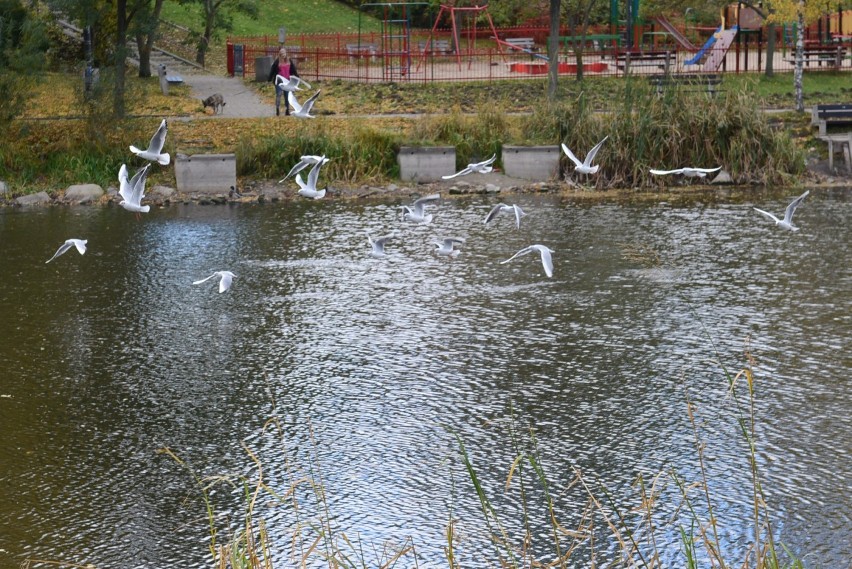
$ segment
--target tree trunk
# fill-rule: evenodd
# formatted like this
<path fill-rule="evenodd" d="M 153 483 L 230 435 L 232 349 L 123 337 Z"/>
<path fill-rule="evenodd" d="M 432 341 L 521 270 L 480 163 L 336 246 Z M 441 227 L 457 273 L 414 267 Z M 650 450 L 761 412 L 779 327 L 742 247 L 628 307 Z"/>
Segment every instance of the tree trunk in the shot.
<path fill-rule="evenodd" d="M 773 64 L 775 52 L 775 48 L 776 28 L 775 24 L 771 22 L 767 24 L 767 33 L 768 35 L 767 39 L 766 60 L 765 75 L 771 78 L 774 74 L 774 69 Z"/>
<path fill-rule="evenodd" d="M 125 84 L 126 44 L 127 39 L 126 0 L 116 0 L 117 20 L 116 47 L 114 59 L 115 69 L 115 75 L 113 105 L 113 112 L 116 118 L 123 118 L 125 114 L 124 100 Z"/>
<path fill-rule="evenodd" d="M 549 62 L 548 71 L 548 97 L 552 102 L 556 97 L 558 80 L 559 38 L 561 0 L 550 0 L 550 34 L 548 40 L 547 50 Z"/>
<path fill-rule="evenodd" d="M 799 5 L 798 14 L 795 60 L 794 79 L 795 101 L 795 106 L 796 112 L 804 113 L 803 90 L 803 58 L 805 25 L 804 14 L 804 3 L 800 0 Z"/>
<path fill-rule="evenodd" d="M 203 4 L 205 13 L 205 28 L 197 47 L 196 62 L 203 67 L 205 64 L 205 55 L 211 39 L 215 23 L 216 13 L 220 4 L 211 0 L 204 0 Z"/>
<path fill-rule="evenodd" d="M 139 64 L 139 77 L 144 78 L 151 77 L 150 57 L 151 55 L 151 45 L 146 40 L 144 35 L 140 34 L 136 34 L 136 41 Z"/>
<path fill-rule="evenodd" d="M 152 76 L 150 59 L 159 24 L 159 20 L 164 0 L 155 0 L 152 13 L 150 15 L 145 27 L 144 32 L 137 32 L 136 37 L 137 48 L 139 56 L 139 77 L 143 78 Z"/>

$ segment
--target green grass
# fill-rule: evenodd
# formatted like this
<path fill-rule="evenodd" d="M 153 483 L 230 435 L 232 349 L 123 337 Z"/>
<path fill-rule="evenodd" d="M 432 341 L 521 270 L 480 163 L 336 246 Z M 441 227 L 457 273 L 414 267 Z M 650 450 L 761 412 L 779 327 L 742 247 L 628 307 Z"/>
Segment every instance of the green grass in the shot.
<path fill-rule="evenodd" d="M 277 36 L 279 27 L 285 27 L 289 35 L 304 33 L 357 33 L 359 24 L 359 11 L 334 0 L 306 0 L 282 2 L 269 0 L 258 0 L 259 17 L 254 19 L 242 14 L 234 14 L 233 19 L 233 31 L 228 35 L 241 36 L 270 35 Z M 196 4 L 183 5 L 176 2 L 169 2 L 164 4 L 161 18 L 197 31 L 201 31 L 202 21 L 200 6 Z M 380 31 L 380 22 L 364 15 L 360 21 L 363 31 Z M 224 37 L 219 37 L 215 43 L 224 44 Z"/>

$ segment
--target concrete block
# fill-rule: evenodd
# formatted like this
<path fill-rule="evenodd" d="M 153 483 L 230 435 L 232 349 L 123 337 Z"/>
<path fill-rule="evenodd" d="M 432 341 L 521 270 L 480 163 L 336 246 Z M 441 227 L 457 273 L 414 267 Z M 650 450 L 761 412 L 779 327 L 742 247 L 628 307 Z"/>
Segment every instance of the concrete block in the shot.
<path fill-rule="evenodd" d="M 398 156 L 398 160 L 400 167 L 400 179 L 404 181 L 425 182 L 432 182 L 441 180 L 441 176 L 451 174 L 456 171 L 456 155 L 454 147 L 401 147 Z"/>
<path fill-rule="evenodd" d="M 255 80 L 258 82 L 267 82 L 271 68 L 274 61 L 274 56 L 270 55 L 255 58 Z"/>
<path fill-rule="evenodd" d="M 236 159 L 234 154 L 202 154 L 190 156 L 177 156 L 175 163 L 175 174 L 178 190 L 185 193 L 228 194 L 232 186 L 236 186 Z"/>
<path fill-rule="evenodd" d="M 559 174 L 559 166 L 561 151 L 559 146 L 518 146 L 504 145 L 502 149 L 502 161 L 505 174 L 510 177 L 536 181 L 548 181 L 557 178 Z"/>

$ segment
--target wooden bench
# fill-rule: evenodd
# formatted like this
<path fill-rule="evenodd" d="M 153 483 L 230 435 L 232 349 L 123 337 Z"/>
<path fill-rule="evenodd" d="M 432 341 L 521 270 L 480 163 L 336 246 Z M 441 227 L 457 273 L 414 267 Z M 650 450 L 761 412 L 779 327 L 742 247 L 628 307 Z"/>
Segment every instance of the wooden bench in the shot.
<path fill-rule="evenodd" d="M 670 87 L 688 91 L 702 91 L 714 96 L 719 92 L 718 86 L 722 83 L 722 76 L 719 74 L 690 73 L 674 75 L 669 74 L 659 75 L 653 75 L 648 77 L 649 83 L 655 87 L 657 95 L 660 96 Z"/>
<path fill-rule="evenodd" d="M 432 38 L 432 40 L 420 42 L 418 44 L 418 50 L 421 54 L 438 55 L 446 55 L 451 53 L 450 41 L 443 39 L 436 40 Z"/>
<path fill-rule="evenodd" d="M 848 126 L 852 125 L 852 103 L 844 104 L 832 104 L 816 105 L 812 113 L 812 123 L 815 121 L 818 126 L 819 131 L 819 136 L 825 136 L 829 126 Z"/>
<path fill-rule="evenodd" d="M 588 34 L 584 36 L 560 36 L 559 40 L 566 50 L 575 45 L 591 43 L 594 50 L 600 51 L 606 49 L 617 48 L 621 47 L 622 36 L 619 34 Z"/>
<path fill-rule="evenodd" d="M 615 56 L 616 67 L 628 74 L 631 69 L 640 68 L 656 68 L 663 69 L 667 75 L 675 61 L 675 53 L 671 51 L 661 51 L 629 52 L 619 52 Z"/>
<path fill-rule="evenodd" d="M 533 38 L 528 38 L 508 38 L 502 41 L 509 45 L 509 47 L 516 50 L 527 52 L 536 52 L 539 50 L 536 46 Z"/>
<path fill-rule="evenodd" d="M 828 143 L 828 151 L 829 167 L 830 171 L 834 172 L 834 162 L 835 144 L 843 155 L 848 174 L 852 175 L 852 131 L 844 133 L 831 135 L 822 136 L 818 137 Z"/>
<path fill-rule="evenodd" d="M 355 60 L 360 58 L 369 57 L 371 61 L 375 61 L 378 50 L 377 46 L 374 44 L 347 44 L 346 48 L 350 63 L 354 63 Z"/>
<path fill-rule="evenodd" d="M 828 66 L 838 69 L 842 66 L 846 52 L 846 46 L 815 46 L 813 47 L 806 47 L 803 51 L 803 62 L 805 66 L 809 67 L 811 63 L 816 63 L 819 67 L 824 63 Z M 791 57 L 785 58 L 785 62 L 795 65 L 795 51 L 792 51 Z"/>

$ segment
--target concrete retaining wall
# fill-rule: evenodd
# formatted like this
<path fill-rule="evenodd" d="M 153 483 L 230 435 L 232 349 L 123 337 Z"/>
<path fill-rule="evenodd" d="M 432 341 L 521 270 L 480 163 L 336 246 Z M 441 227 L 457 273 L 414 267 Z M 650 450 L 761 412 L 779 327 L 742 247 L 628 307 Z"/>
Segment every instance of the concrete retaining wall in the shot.
<path fill-rule="evenodd" d="M 234 154 L 203 154 L 193 156 L 177 157 L 175 164 L 175 174 L 178 191 L 186 193 L 228 194 L 231 188 L 236 186 L 236 159 Z"/>
<path fill-rule="evenodd" d="M 559 174 L 559 164 L 562 150 L 557 146 L 516 146 L 504 145 L 502 149 L 502 161 L 505 173 L 507 176 L 535 181 L 548 181 L 557 178 Z"/>
<path fill-rule="evenodd" d="M 456 155 L 454 147 L 402 147 L 399 152 L 398 157 L 400 168 L 400 179 L 404 181 L 425 182 L 432 182 L 441 180 L 441 176 L 451 174 L 456 171 Z"/>

